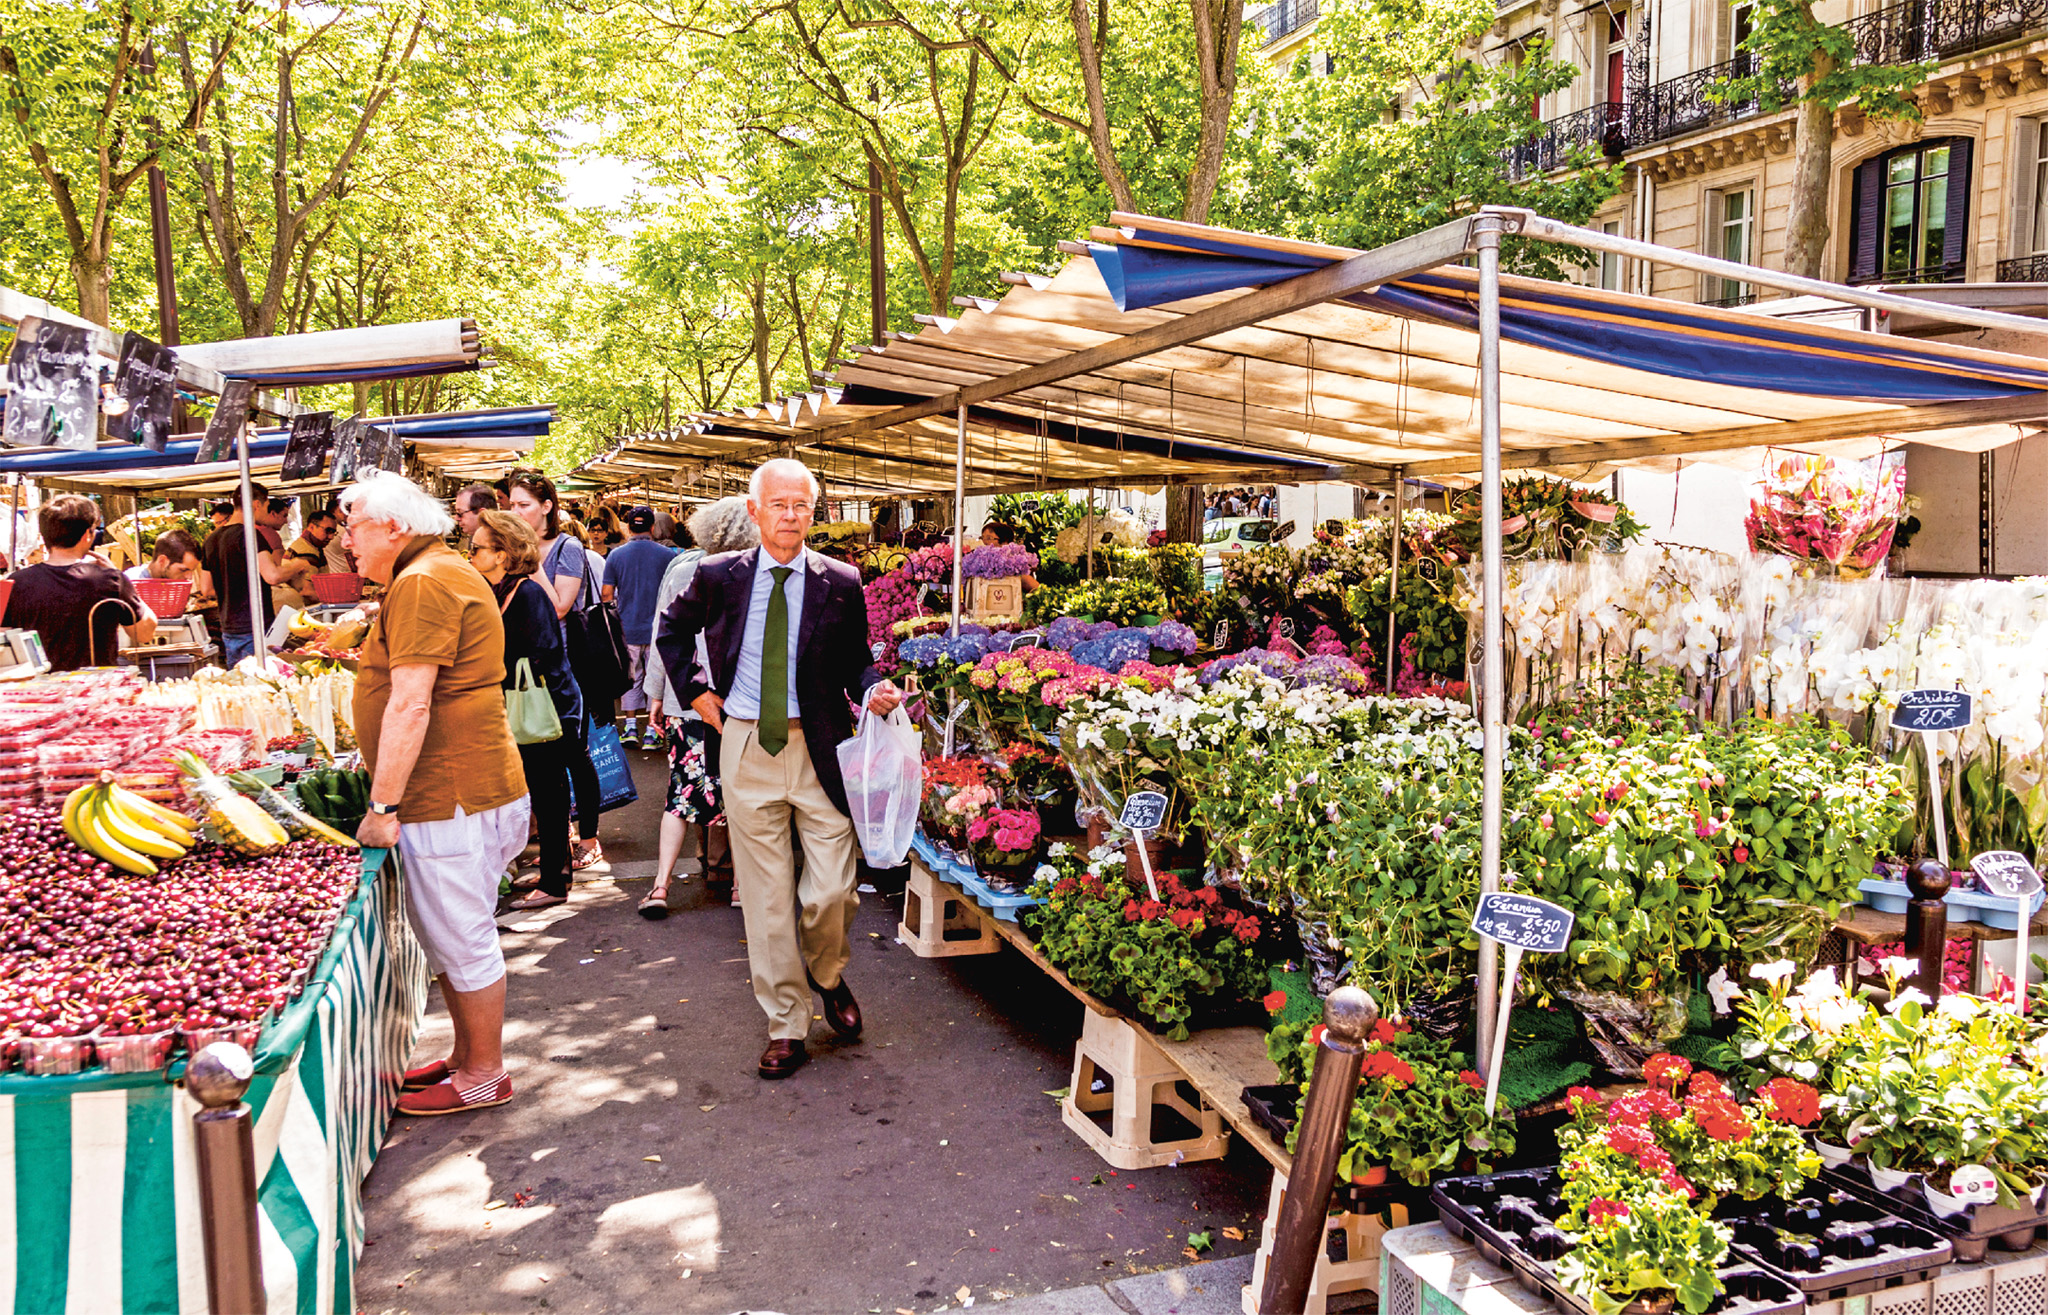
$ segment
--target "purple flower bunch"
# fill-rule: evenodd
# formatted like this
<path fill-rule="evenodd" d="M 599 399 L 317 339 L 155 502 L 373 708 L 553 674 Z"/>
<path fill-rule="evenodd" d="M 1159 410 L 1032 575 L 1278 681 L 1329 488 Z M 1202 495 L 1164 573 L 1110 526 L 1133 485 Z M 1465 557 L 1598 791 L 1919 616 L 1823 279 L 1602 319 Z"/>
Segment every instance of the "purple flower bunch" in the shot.
<path fill-rule="evenodd" d="M 869 643 L 893 647 L 895 637 L 893 627 L 897 622 L 920 615 L 919 586 L 900 570 L 882 576 L 867 585 L 865 591 L 870 630 Z"/>
<path fill-rule="evenodd" d="M 1053 621 L 1045 631 L 1044 647 L 1070 652 L 1079 644 L 1113 632 L 1118 628 L 1113 622 L 1087 622 L 1076 617 L 1064 616 Z"/>
<path fill-rule="evenodd" d="M 1198 682 L 1206 687 L 1237 669 L 1249 665 L 1267 676 L 1283 680 L 1290 679 L 1298 662 L 1292 656 L 1255 646 L 1211 661 L 1199 668 Z"/>
<path fill-rule="evenodd" d="M 934 583 L 950 581 L 954 556 L 951 544 L 935 544 L 912 553 L 901 570 L 910 580 L 919 583 Z"/>
<path fill-rule="evenodd" d="M 1362 695 L 1374 687 L 1371 677 L 1355 662 L 1348 657 L 1334 654 L 1317 654 L 1299 662 L 1288 680 L 1297 688 L 1315 685 L 1325 686 L 1352 695 Z"/>
<path fill-rule="evenodd" d="M 1111 672 L 1118 671 L 1126 662 L 1144 662 L 1150 657 L 1151 643 L 1148 630 L 1142 628 L 1117 629 L 1075 645 L 1071 652 L 1075 660 Z"/>
<path fill-rule="evenodd" d="M 1150 643 L 1152 647 L 1186 656 L 1194 653 L 1200 644 L 1195 631 L 1183 622 L 1169 619 L 1149 629 Z"/>
<path fill-rule="evenodd" d="M 969 551 L 962 560 L 962 570 L 965 577 L 981 579 L 993 579 L 1028 575 L 1036 571 L 1039 563 L 1037 555 L 1017 543 L 981 546 Z"/>
<path fill-rule="evenodd" d="M 903 641 L 897 649 L 900 662 L 927 669 L 936 666 L 942 661 L 970 665 L 978 663 L 988 651 L 986 627 L 976 627 L 981 633 L 969 635 L 963 625 L 963 633 L 957 637 L 942 633 L 917 636 Z"/>

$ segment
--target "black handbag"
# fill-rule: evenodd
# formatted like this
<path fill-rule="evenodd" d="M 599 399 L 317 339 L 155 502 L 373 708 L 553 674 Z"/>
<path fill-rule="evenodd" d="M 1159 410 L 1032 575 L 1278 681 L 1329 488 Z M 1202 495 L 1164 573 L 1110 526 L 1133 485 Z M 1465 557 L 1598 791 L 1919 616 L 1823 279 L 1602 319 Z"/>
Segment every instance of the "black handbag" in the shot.
<path fill-rule="evenodd" d="M 566 647 L 573 672 L 594 718 L 601 715 L 594 709 L 599 706 L 607 707 L 631 687 L 631 665 L 621 619 L 615 603 L 603 601 L 589 565 L 588 552 L 583 557 L 583 596 L 564 618 Z"/>

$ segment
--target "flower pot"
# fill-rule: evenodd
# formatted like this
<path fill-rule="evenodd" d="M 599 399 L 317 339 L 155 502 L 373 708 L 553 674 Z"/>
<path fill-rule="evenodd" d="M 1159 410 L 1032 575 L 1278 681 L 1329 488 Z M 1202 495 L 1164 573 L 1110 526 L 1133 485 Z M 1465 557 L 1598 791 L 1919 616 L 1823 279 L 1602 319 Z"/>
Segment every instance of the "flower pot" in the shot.
<path fill-rule="evenodd" d="M 1621 1315 L 1667 1315 L 1675 1307 L 1675 1294 L 1667 1292 L 1660 1296 L 1648 1297 L 1640 1297 L 1630 1302 L 1622 1308 Z"/>
<path fill-rule="evenodd" d="M 1371 1166 L 1352 1176 L 1352 1181 L 1355 1185 L 1363 1187 L 1377 1187 L 1386 1183 L 1389 1170 L 1386 1164 Z"/>
<path fill-rule="evenodd" d="M 1145 855 L 1150 864 L 1150 870 L 1156 874 L 1168 867 L 1166 862 L 1168 845 L 1164 839 L 1156 835 L 1146 837 L 1144 844 Z M 1134 876 L 1141 880 L 1146 869 L 1138 851 L 1138 842 L 1134 839 L 1127 839 L 1124 844 L 1127 875 Z"/>
<path fill-rule="evenodd" d="M 1088 814 L 1086 821 L 1086 839 L 1088 850 L 1091 854 L 1103 845 L 1106 839 L 1108 824 L 1108 818 L 1097 810 Z"/>
<path fill-rule="evenodd" d="M 1968 1205 L 1947 1192 L 1937 1190 L 1928 1179 L 1923 1178 L 1922 1191 L 1928 1206 L 1936 1216 L 1944 1218 L 1959 1216 L 1967 1212 Z"/>
<path fill-rule="evenodd" d="M 1897 1170 L 1884 1167 L 1872 1161 L 1867 1166 L 1873 1184 L 1881 1190 L 1889 1192 L 1905 1187 L 1914 1175 L 1911 1170 Z"/>
<path fill-rule="evenodd" d="M 1839 1168 L 1846 1166 L 1854 1157 L 1855 1153 L 1852 1149 L 1815 1139 L 1814 1148 L 1826 1167 Z"/>

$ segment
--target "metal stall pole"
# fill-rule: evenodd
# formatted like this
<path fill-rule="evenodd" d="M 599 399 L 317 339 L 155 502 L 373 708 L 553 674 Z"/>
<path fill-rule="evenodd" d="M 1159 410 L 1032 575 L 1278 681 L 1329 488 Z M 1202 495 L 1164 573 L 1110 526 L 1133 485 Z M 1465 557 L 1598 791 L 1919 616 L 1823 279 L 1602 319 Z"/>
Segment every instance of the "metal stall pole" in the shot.
<path fill-rule="evenodd" d="M 258 671 L 268 671 L 267 633 L 262 620 L 265 610 L 262 604 L 267 595 L 258 560 L 259 532 L 253 512 L 249 449 L 250 423 L 245 415 L 241 422 L 237 445 L 241 505 L 243 509 L 246 569 L 249 583 L 249 621 Z"/>
<path fill-rule="evenodd" d="M 952 583 L 952 610 L 951 635 L 957 638 L 960 632 L 963 578 L 962 571 L 964 536 L 964 477 L 968 407 L 963 404 L 957 409 L 956 451 Z"/>
<path fill-rule="evenodd" d="M 1405 482 L 1405 466 L 1397 466 L 1394 471 L 1393 490 L 1393 509 L 1391 515 L 1389 609 L 1386 663 L 1385 692 L 1390 696 L 1394 693 L 1397 649 L 1397 632 L 1395 617 L 1398 595 L 1402 518 L 1402 499 Z"/>
<path fill-rule="evenodd" d="M 1482 213 L 1472 222 L 1479 274 L 1479 339 L 1478 358 L 1482 444 L 1482 691 L 1483 775 L 1481 892 L 1498 891 L 1501 865 L 1504 746 L 1502 475 L 1500 420 L 1500 299 L 1499 244 L 1505 221 L 1500 216 Z M 1490 1071 L 1498 997 L 1496 942 L 1481 936 L 1478 954 L 1476 1053 L 1481 1072 Z"/>
<path fill-rule="evenodd" d="M 186 1088 L 204 1108 L 193 1117 L 204 1258 L 210 1311 L 215 1315 L 260 1315 L 268 1306 L 262 1273 L 252 1113 L 241 1101 L 254 1074 L 249 1052 L 233 1042 L 215 1042 L 190 1061 L 185 1078 Z"/>
<path fill-rule="evenodd" d="M 1258 1307 L 1259 1315 L 1296 1315 L 1304 1309 L 1324 1234 L 1337 1165 L 1344 1146 L 1350 1113 L 1362 1066 L 1364 1037 L 1380 1016 L 1372 996 L 1356 986 L 1341 986 L 1325 1000 L 1323 1038 L 1318 1047 L 1309 1089 L 1301 1110 L 1297 1144 L 1275 1226 L 1273 1246 Z"/>

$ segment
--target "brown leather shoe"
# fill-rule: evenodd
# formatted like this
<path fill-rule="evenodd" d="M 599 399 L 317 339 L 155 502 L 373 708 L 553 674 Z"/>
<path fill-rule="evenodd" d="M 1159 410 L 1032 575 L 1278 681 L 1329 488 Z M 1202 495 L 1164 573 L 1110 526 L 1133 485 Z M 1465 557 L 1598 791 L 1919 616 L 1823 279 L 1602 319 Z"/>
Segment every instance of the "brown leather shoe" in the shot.
<path fill-rule="evenodd" d="M 757 1072 L 762 1079 L 777 1080 L 791 1076 L 807 1062 L 808 1058 L 805 1042 L 799 1040 L 776 1039 L 771 1041 L 760 1057 Z"/>
<path fill-rule="evenodd" d="M 863 1022 L 860 1009 L 850 989 L 843 980 L 835 987 L 828 990 L 807 975 L 810 987 L 823 999 L 825 1019 L 836 1033 L 849 1040 L 857 1038 L 862 1030 Z"/>

